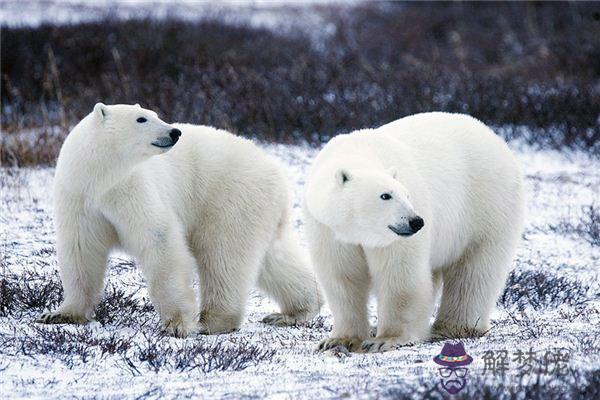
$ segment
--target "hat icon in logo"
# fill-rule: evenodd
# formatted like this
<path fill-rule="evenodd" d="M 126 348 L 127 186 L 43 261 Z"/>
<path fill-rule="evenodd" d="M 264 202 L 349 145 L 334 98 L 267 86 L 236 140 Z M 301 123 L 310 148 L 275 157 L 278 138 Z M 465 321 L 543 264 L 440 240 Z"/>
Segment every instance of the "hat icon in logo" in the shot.
<path fill-rule="evenodd" d="M 459 342 L 454 344 L 452 343 L 445 343 L 440 354 L 434 357 L 433 361 L 438 364 L 444 366 L 450 367 L 455 366 L 462 366 L 467 365 L 472 363 L 473 359 L 471 356 L 467 355 L 462 343 Z"/>
<path fill-rule="evenodd" d="M 466 383 L 466 378 L 468 371 L 467 366 L 473 362 L 473 358 L 467 354 L 462 343 L 459 342 L 455 343 L 445 343 L 440 354 L 434 357 L 433 361 L 442 367 L 438 368 L 441 378 L 441 385 L 449 394 L 455 394 L 462 390 Z"/>

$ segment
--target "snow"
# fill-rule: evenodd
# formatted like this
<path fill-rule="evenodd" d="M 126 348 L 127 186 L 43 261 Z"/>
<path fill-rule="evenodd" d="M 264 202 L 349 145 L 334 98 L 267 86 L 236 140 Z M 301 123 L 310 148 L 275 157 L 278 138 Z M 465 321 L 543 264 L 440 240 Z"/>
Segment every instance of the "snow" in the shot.
<path fill-rule="evenodd" d="M 311 36 L 319 32 L 326 35 L 335 34 L 335 26 L 325 21 L 324 17 L 315 12 L 314 7 L 329 5 L 348 7 L 358 2 L 354 0 L 274 0 L 242 1 L 238 0 L 212 1 L 184 0 L 169 1 L 165 0 L 45 0 L 0 0 L 0 26 L 37 26 L 48 23 L 55 24 L 64 24 L 94 21 L 109 17 L 121 19 L 144 18 L 162 19 L 168 17 L 191 21 L 218 19 L 222 22 L 233 24 L 247 24 L 253 27 L 270 29 L 282 32 L 301 31 Z"/>
<path fill-rule="evenodd" d="M 19 311 L 0 318 L 0 391 L 3 398 L 127 397 L 160 398 L 190 397 L 213 398 L 261 397 L 276 398 L 364 398 L 437 393 L 438 374 L 432 358 L 439 353 L 442 343 L 425 343 L 383 354 L 372 355 L 314 352 L 315 344 L 328 336 L 332 321 L 330 312 L 325 305 L 318 320 L 306 326 L 275 328 L 259 323 L 262 316 L 277 309 L 271 301 L 254 291 L 248 303 L 247 314 L 240 330 L 232 334 L 178 339 L 163 337 L 157 332 L 158 318 L 152 309 L 128 315 L 126 310 L 117 308 L 110 311 L 113 321 L 105 324 L 94 322 L 84 326 L 40 326 L 32 322 L 42 309 L 20 306 Z M 500 308 L 494 314 L 493 329 L 483 338 L 463 340 L 465 347 L 475 360 L 470 369 L 471 382 L 476 378 L 492 386 L 503 379 L 483 373 L 483 355 L 489 350 L 533 349 L 540 354 L 550 349 L 565 348 L 570 354 L 569 367 L 580 372 L 597 370 L 600 365 L 599 343 L 600 323 L 599 278 L 600 250 L 576 234 L 565 234 L 549 228 L 564 220 L 576 223 L 582 216 L 582 208 L 600 199 L 600 161 L 580 152 L 538 151 L 523 145 L 513 144 L 513 148 L 522 163 L 528 190 L 528 209 L 527 226 L 514 264 L 516 272 L 535 271 L 552 278 L 561 277 L 588 289 L 583 302 L 536 309 L 532 306 Z M 4 277 L 34 272 L 44 280 L 57 280 L 51 195 L 52 168 L 0 169 L 1 204 L 0 213 L 2 250 L 0 274 Z M 216 344 L 235 349 L 255 347 L 258 351 L 275 354 L 251 361 L 245 369 L 208 370 L 207 363 L 201 360 L 196 368 L 181 368 L 176 363 L 184 358 L 177 351 Z M 294 194 L 294 222 L 303 237 L 300 204 L 304 177 L 318 149 L 305 146 L 260 144 L 266 151 L 282 161 L 286 167 Z M 116 288 L 142 303 L 148 303 L 146 288 L 139 270 L 125 254 L 114 254 L 110 260 L 107 293 Z M 78 344 L 77 340 L 68 341 L 49 352 L 37 347 L 48 336 L 66 333 L 101 339 L 117 338 L 130 343 L 128 350 L 102 353 L 100 345 L 88 345 L 87 350 L 68 353 L 67 346 Z M 154 347 L 159 354 L 168 354 L 157 369 L 141 357 Z M 507 373 L 509 382 L 520 382 L 514 362 Z M 584 381 L 555 382 L 551 384 L 584 385 Z M 525 377 L 525 383 L 539 379 L 535 373 Z M 375 301 L 370 306 L 374 325 Z"/>

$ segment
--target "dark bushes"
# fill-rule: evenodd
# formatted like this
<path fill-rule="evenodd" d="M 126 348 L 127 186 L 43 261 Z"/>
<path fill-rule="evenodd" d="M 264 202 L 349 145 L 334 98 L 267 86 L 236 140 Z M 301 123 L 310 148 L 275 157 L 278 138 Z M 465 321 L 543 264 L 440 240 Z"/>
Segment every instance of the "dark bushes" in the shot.
<path fill-rule="evenodd" d="M 120 355 L 125 363 L 125 367 L 134 374 L 139 374 L 143 366 L 156 373 L 162 370 L 175 371 L 198 370 L 205 373 L 215 370 L 239 371 L 264 361 L 271 361 L 275 354 L 274 350 L 267 349 L 243 339 L 234 344 L 225 344 L 221 341 L 197 338 L 180 343 L 175 343 L 158 333 L 146 334 L 138 328 L 132 336 L 124 336 L 120 334 L 100 335 L 88 326 L 34 326 L 30 329 L 17 332 L 13 335 L 0 335 L 0 354 L 21 354 L 33 357 L 49 354 L 61 361 L 71 369 L 76 362 L 86 363 L 97 357 L 103 357 L 107 354 Z"/>
<path fill-rule="evenodd" d="M 527 271 L 513 270 L 509 275 L 506 284 L 505 289 L 497 303 L 506 308 L 516 306 L 521 309 L 531 307 L 537 310 L 541 309 L 558 307 L 563 304 L 573 306 L 581 304 L 587 300 L 588 287 L 579 282 L 562 277 L 558 277 L 546 271 Z"/>
<path fill-rule="evenodd" d="M 536 135 L 526 135 L 526 141 L 556 148 L 566 146 L 599 150 L 600 64 L 600 7 L 592 3 L 457 3 L 431 4 L 377 3 L 346 8 L 334 5 L 314 9 L 336 27 L 332 35 L 322 34 L 316 43 L 300 33 L 281 35 L 268 30 L 228 25 L 214 21 L 194 22 L 175 20 L 107 20 L 70 25 L 2 29 L 2 119 L 3 123 L 2 162 L 12 164 L 51 164 L 68 129 L 90 111 L 96 101 L 137 103 L 156 110 L 167 120 L 208 124 L 269 141 L 295 142 L 301 139 L 316 143 L 343 131 L 379 125 L 411 113 L 434 110 L 470 113 L 490 124 L 536 127 Z M 521 136 L 522 130 L 504 130 L 507 136 Z M 31 136 L 22 133 L 35 127 Z"/>
<path fill-rule="evenodd" d="M 46 309 L 53 309 L 57 307 L 62 300 L 63 290 L 57 273 L 51 274 L 39 274 L 34 271 L 24 271 L 17 274 L 12 274 L 6 273 L 0 279 L 0 317 L 6 317 L 13 314 L 27 312 L 31 311 L 40 312 Z"/>
<path fill-rule="evenodd" d="M 180 347 L 171 346 L 163 340 L 158 340 L 154 337 L 148 337 L 146 343 L 138 345 L 136 354 L 139 361 L 147 363 L 149 367 L 156 372 L 166 367 L 169 370 L 198 370 L 205 373 L 215 370 L 222 370 L 239 371 L 264 361 L 271 361 L 276 352 L 250 343 L 244 339 L 234 346 L 225 345 L 220 341 L 214 341 L 210 343 L 203 341 L 186 342 Z"/>
<path fill-rule="evenodd" d="M 565 234 L 577 236 L 584 239 L 593 246 L 600 246 L 600 207 L 594 203 L 590 205 L 582 207 L 582 212 L 583 214 L 578 221 L 572 221 L 569 219 L 563 219 L 559 224 L 550 226 L 550 230 Z"/>

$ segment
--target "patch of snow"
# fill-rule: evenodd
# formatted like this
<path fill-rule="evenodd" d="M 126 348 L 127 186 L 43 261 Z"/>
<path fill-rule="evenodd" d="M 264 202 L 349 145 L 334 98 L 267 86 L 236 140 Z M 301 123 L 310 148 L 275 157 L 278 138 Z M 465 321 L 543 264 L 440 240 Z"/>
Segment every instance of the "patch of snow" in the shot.
<path fill-rule="evenodd" d="M 219 20 L 224 23 L 234 25 L 247 25 L 257 28 L 265 28 L 277 32 L 299 32 L 313 39 L 330 36 L 335 33 L 335 26 L 317 9 L 322 5 L 332 5 L 338 7 L 351 7 L 360 1 L 353 0 L 346 1 L 326 0 L 282 0 L 272 1 L 264 0 L 244 1 L 228 0 L 216 2 L 207 2 L 191 0 L 168 1 L 164 0 L 68 0 L 64 1 L 50 0 L 0 0 L 0 26 L 38 26 L 42 24 L 71 24 L 101 20 L 105 18 L 115 18 L 124 20 L 138 18 L 164 19 L 173 18 L 188 21 Z"/>

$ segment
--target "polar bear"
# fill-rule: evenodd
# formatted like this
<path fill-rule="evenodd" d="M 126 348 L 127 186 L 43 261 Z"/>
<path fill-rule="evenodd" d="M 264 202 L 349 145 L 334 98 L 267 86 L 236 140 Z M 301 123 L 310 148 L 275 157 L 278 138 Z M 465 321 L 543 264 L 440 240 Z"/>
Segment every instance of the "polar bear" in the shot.
<path fill-rule="evenodd" d="M 248 291 L 255 282 L 280 305 L 281 312 L 267 316 L 263 322 L 279 325 L 310 318 L 318 312 L 320 303 L 316 280 L 298 244 L 290 223 L 290 196 L 282 168 L 250 141 L 210 127 L 181 124 L 170 125 L 159 119 L 156 113 L 136 105 L 98 105 L 71 131 L 64 143 L 58 159 L 54 184 L 54 202 L 58 260 L 65 298 L 57 311 L 43 314 L 38 321 L 45 323 L 81 323 L 89 320 L 102 293 L 108 253 L 118 246 L 138 259 L 147 283 L 150 297 L 168 334 L 182 337 L 194 331 L 204 334 L 215 334 L 235 330 L 240 326 Z M 201 307 L 199 314 L 193 285 L 195 267 L 199 276 Z"/>
<path fill-rule="evenodd" d="M 432 330 L 435 337 L 462 337 L 482 335 L 490 328 L 489 316 L 509 272 L 522 229 L 524 214 L 524 195 L 520 168 L 505 142 L 479 121 L 467 115 L 443 113 L 425 113 L 403 118 L 373 130 L 367 129 L 335 137 L 318 153 L 307 180 L 303 207 L 306 219 L 306 235 L 315 271 L 333 315 L 334 323 L 331 338 L 319 343 L 322 351 L 342 344 L 352 351 L 373 352 L 390 350 L 398 346 L 428 339 L 430 334 L 429 320 L 434 310 L 436 295 L 441 290 L 441 298 Z M 372 339 L 368 322 L 367 303 L 371 288 L 378 300 L 376 337 Z"/>

